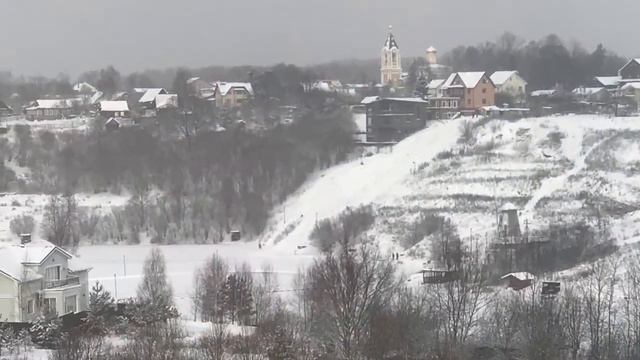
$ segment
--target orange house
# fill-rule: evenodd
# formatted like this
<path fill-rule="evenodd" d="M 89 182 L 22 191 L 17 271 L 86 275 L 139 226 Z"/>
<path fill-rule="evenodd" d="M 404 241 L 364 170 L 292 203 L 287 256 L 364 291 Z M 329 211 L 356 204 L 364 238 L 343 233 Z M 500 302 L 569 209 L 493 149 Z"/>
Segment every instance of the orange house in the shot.
<path fill-rule="evenodd" d="M 486 72 L 460 72 L 451 74 L 442 87 L 447 97 L 452 97 L 459 98 L 460 109 L 465 110 L 476 110 L 486 106 L 491 106 L 495 105 L 495 99 L 496 87 Z"/>

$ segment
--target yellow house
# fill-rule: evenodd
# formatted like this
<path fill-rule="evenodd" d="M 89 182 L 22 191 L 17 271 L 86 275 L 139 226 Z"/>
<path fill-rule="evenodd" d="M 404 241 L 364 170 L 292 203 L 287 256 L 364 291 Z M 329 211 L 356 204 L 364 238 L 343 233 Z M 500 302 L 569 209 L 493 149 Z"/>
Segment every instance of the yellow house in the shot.
<path fill-rule="evenodd" d="M 77 259 L 66 251 L 46 241 L 39 241 L 31 242 L 29 236 L 23 236 L 22 244 L 6 244 L 0 245 L 0 322 L 32 322 L 41 315 L 51 317 L 80 312 L 88 310 L 89 297 L 88 282 L 88 274 L 90 268 L 79 263 Z"/>
<path fill-rule="evenodd" d="M 245 102 L 250 100 L 253 97 L 254 93 L 251 83 L 245 82 L 217 82 L 216 85 L 215 97 L 216 101 L 216 107 L 223 108 L 231 108 L 236 107 Z"/>

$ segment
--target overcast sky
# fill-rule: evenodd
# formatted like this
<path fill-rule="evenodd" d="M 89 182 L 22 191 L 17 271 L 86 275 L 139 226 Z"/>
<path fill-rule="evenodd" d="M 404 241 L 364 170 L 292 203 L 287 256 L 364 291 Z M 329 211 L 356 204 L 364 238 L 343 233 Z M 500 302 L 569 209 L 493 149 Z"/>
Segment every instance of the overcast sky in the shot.
<path fill-rule="evenodd" d="M 590 48 L 601 42 L 624 56 L 640 56 L 640 43 L 637 39 L 637 19 L 640 12 L 640 0 L 340 0 L 26 0 L 9 0 L 4 2 L 0 15 L 0 69 L 19 74 L 52 76 L 62 72 L 75 76 L 83 71 L 112 64 L 123 73 L 146 69 L 178 66 L 235 65 L 245 64 L 262 65 L 284 62 L 302 65 L 351 58 L 376 58 L 384 41 L 387 25 L 392 24 L 403 56 L 421 55 L 431 44 L 441 50 L 494 39 L 506 30 L 528 39 L 537 39 L 553 32 L 568 40 L 577 40 Z"/>

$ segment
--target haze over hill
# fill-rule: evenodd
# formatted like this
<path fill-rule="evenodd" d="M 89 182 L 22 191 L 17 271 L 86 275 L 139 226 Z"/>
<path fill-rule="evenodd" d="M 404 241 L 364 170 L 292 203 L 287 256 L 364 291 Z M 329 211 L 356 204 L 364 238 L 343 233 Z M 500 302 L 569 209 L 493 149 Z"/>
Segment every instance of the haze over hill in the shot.
<path fill-rule="evenodd" d="M 532 2 L 497 0 L 480 3 L 474 0 L 450 1 L 401 0 L 392 2 L 383 0 L 302 2 L 293 0 L 222 2 L 199 0 L 180 2 L 163 0 L 111 1 L 99 4 L 80 0 L 36 0 L 13 2 L 3 8 L 0 17 L 4 29 L 11 29 L 0 33 L 0 39 L 4 45 L 0 61 L 0 69 L 31 75 L 39 74 L 53 76 L 61 72 L 74 76 L 84 71 L 112 64 L 124 72 L 176 66 L 234 65 L 241 64 L 263 65 L 285 62 L 302 65 L 321 63 L 336 59 L 377 57 L 388 24 L 393 24 L 405 57 L 421 55 L 426 47 L 432 44 L 445 51 L 460 44 L 473 44 L 494 38 L 505 31 L 510 31 L 528 39 L 538 39 L 550 33 L 561 34 L 563 38 L 574 39 L 591 48 L 600 43 L 625 56 L 638 55 L 635 44 L 622 34 L 633 32 L 640 3 L 633 0 L 589 1 L 569 0 L 543 0 Z M 603 27 L 603 14 L 611 20 Z M 579 10 L 580 16 L 567 16 Z"/>

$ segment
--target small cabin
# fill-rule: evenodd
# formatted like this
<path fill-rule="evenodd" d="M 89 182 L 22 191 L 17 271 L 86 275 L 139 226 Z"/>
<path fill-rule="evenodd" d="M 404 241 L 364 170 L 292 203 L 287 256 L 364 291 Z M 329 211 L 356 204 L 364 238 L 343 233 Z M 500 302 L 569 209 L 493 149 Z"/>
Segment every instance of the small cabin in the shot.
<path fill-rule="evenodd" d="M 441 270 L 422 270 L 423 280 L 423 284 L 441 284 L 455 281 L 459 279 L 459 274 L 457 271 Z"/>
<path fill-rule="evenodd" d="M 531 273 L 525 272 L 520 272 L 516 273 L 510 273 L 505 275 L 500 278 L 505 283 L 506 287 L 518 291 L 524 289 L 532 285 L 534 277 Z"/>
<path fill-rule="evenodd" d="M 236 242 L 241 240 L 241 232 L 236 230 L 237 231 L 231 231 L 230 236 L 231 234 L 231 241 Z"/>

